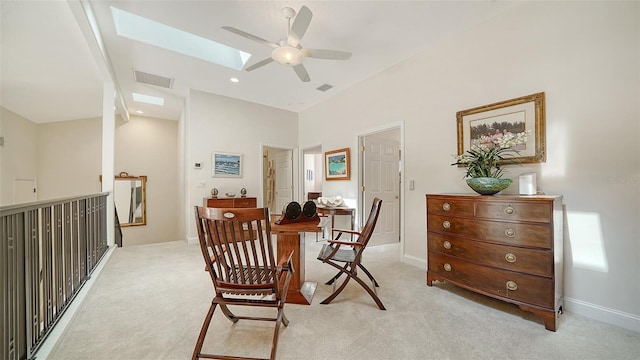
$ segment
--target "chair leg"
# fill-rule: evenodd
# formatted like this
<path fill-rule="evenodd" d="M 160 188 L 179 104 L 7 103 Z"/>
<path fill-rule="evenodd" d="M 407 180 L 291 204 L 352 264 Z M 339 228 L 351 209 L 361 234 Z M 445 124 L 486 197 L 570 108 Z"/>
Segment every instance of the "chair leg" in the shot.
<path fill-rule="evenodd" d="M 277 346 L 278 344 L 279 330 L 281 323 L 284 323 L 286 327 L 288 325 L 288 321 L 285 316 L 283 308 L 282 307 L 278 309 L 278 313 L 276 318 L 275 325 L 274 334 L 272 344 L 272 348 L 270 356 L 270 360 L 274 360 L 276 356 Z"/>
<path fill-rule="evenodd" d="M 386 310 L 386 309 L 377 295 L 363 280 L 356 276 L 352 276 L 369 294 L 371 296 L 378 306 L 380 310 Z"/>
<path fill-rule="evenodd" d="M 212 302 L 203 324 L 192 356 L 192 360 L 195 360 L 199 358 L 207 331 L 213 316 L 217 303 Z"/>
<path fill-rule="evenodd" d="M 359 264 L 357 265 L 362 269 L 372 282 L 373 283 L 375 287 L 379 287 L 379 285 L 375 279 L 371 274 L 363 265 Z"/>
<path fill-rule="evenodd" d="M 235 323 L 240 319 L 231 312 L 226 304 L 220 304 L 221 309 L 223 313 L 228 319 L 234 323 Z"/>
<path fill-rule="evenodd" d="M 332 284 L 342 275 L 343 271 L 347 271 L 347 269 L 348 263 L 344 265 L 343 270 L 339 271 L 335 276 L 325 283 L 325 285 L 330 285 Z"/>
<path fill-rule="evenodd" d="M 321 304 L 329 304 L 337 295 L 341 293 L 343 289 L 344 289 L 351 278 L 351 277 L 347 272 L 347 277 L 338 289 L 334 291 L 331 295 L 322 301 Z"/>

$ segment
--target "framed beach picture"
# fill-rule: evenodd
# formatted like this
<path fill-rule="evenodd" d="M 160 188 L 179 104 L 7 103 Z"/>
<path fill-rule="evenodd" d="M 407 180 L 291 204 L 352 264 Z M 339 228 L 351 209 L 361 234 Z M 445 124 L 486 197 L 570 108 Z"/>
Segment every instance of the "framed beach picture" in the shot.
<path fill-rule="evenodd" d="M 336 150 L 325 152 L 325 180 L 350 180 L 350 148 L 345 148 Z"/>
<path fill-rule="evenodd" d="M 520 163 L 537 163 L 546 161 L 545 118 L 545 99 L 544 92 L 534 94 L 457 112 L 458 155 L 463 154 L 473 147 L 481 145 L 492 146 L 494 140 L 507 134 L 517 134 L 524 131 L 530 131 L 530 135 L 526 143 L 513 148 L 518 151 L 518 155 L 512 158 Z"/>
<path fill-rule="evenodd" d="M 213 177 L 233 177 L 242 178 L 242 154 L 238 154 L 218 152 L 212 152 L 212 167 Z"/>

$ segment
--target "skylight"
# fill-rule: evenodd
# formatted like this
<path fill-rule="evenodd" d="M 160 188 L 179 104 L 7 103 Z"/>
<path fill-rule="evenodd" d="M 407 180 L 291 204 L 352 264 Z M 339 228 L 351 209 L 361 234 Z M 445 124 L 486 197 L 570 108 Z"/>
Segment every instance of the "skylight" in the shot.
<path fill-rule="evenodd" d="M 136 93 L 132 93 L 133 99 L 134 101 L 139 102 L 162 106 L 164 105 L 164 98 L 163 98 L 147 95 Z"/>
<path fill-rule="evenodd" d="M 176 52 L 240 71 L 252 55 L 231 47 L 151 20 L 116 8 L 111 7 L 116 32 L 120 36 Z"/>

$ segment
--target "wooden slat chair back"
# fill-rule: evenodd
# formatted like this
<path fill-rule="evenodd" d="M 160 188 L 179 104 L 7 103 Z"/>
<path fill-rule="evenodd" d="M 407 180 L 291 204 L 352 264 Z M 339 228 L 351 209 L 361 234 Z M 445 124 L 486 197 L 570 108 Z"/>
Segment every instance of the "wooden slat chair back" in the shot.
<path fill-rule="evenodd" d="M 374 231 L 382 204 L 382 200 L 378 198 L 374 198 L 368 218 L 365 224 L 359 232 L 345 229 L 332 229 L 332 236 L 333 240 L 328 240 L 328 243 L 323 246 L 318 256 L 319 260 L 332 266 L 340 271 L 325 284 L 329 285 L 334 284 L 334 291 L 331 295 L 321 302 L 321 304 L 328 304 L 340 294 L 350 280 L 353 279 L 361 285 L 370 295 L 381 310 L 386 310 L 376 293 L 375 288 L 380 286 L 375 279 L 362 263 L 362 255 Z M 359 277 L 357 271 L 359 267 L 372 282 L 373 289 L 370 287 Z M 343 273 L 347 277 L 336 291 L 335 287 L 335 282 Z M 343 234 L 350 234 L 355 236 L 355 240 L 340 240 L 340 236 Z"/>
<path fill-rule="evenodd" d="M 283 310 L 292 270 L 292 252 L 276 263 L 270 233 L 270 226 L 268 208 L 210 208 L 195 206 L 196 223 L 201 251 L 215 291 L 209 311 L 206 316 L 195 347 L 192 359 L 205 358 L 241 358 L 236 356 L 205 354 L 201 353 L 205 337 L 216 307 L 219 305 L 224 315 L 233 322 L 243 319 L 269 321 L 275 321 L 275 327 L 270 358 L 275 358 L 280 324 L 289 325 Z M 230 311 L 228 305 L 272 307 L 277 309 L 277 315 L 273 317 L 238 316 Z"/>

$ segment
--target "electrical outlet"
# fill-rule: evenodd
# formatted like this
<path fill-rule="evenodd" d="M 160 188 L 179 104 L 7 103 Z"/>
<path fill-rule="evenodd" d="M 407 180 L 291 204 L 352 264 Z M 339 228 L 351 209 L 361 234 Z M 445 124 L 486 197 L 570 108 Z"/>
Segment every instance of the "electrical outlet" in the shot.
<path fill-rule="evenodd" d="M 409 183 L 409 188 L 410 190 L 414 190 L 415 188 L 415 180 L 410 180 Z"/>
<path fill-rule="evenodd" d="M 205 188 L 206 186 L 206 182 L 202 181 L 197 183 L 197 188 Z"/>

